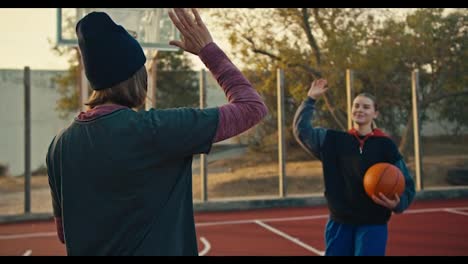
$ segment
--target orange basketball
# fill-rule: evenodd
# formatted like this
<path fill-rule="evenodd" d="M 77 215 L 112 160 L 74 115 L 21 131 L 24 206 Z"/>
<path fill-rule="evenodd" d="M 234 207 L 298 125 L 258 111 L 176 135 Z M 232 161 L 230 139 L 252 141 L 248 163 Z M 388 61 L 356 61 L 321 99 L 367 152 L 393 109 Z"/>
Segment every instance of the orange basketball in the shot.
<path fill-rule="evenodd" d="M 405 180 L 403 175 L 399 168 L 389 163 L 376 163 L 367 170 L 364 176 L 364 188 L 368 196 L 371 197 L 373 194 L 379 197 L 378 193 L 380 192 L 390 199 L 394 199 L 395 192 L 401 197 L 405 187 Z"/>

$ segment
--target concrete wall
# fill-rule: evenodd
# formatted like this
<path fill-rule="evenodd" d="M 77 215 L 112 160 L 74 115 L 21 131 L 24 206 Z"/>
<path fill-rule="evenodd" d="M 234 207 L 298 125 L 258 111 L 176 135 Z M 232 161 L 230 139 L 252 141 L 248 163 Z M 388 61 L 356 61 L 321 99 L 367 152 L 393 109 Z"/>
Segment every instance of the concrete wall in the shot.
<path fill-rule="evenodd" d="M 11 175 L 24 174 L 24 98 L 23 69 L 2 69 L 0 72 L 0 163 L 7 164 Z M 70 123 L 73 115 L 70 116 L 69 120 L 61 120 L 55 110 L 56 105 L 56 101 L 59 97 L 56 84 L 52 81 L 53 77 L 61 73 L 61 71 L 39 70 L 31 69 L 31 169 L 34 170 L 45 164 L 45 156 L 49 145 L 52 139 L 59 130 Z"/>

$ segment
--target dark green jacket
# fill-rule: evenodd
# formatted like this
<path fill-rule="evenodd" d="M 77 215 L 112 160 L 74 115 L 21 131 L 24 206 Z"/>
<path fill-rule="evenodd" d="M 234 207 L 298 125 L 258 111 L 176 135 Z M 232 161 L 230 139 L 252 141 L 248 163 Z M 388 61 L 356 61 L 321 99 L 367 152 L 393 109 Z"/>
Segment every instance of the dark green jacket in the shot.
<path fill-rule="evenodd" d="M 218 109 L 214 108 L 202 110 L 187 108 L 178 109 L 142 111 L 138 112 L 128 109 L 122 109 L 89 121 L 75 121 L 51 142 L 47 156 L 47 164 L 50 184 L 52 192 L 54 215 L 62 218 L 67 251 L 69 255 L 198 255 L 193 213 L 192 190 L 192 155 L 199 153 L 209 153 L 218 123 Z"/>

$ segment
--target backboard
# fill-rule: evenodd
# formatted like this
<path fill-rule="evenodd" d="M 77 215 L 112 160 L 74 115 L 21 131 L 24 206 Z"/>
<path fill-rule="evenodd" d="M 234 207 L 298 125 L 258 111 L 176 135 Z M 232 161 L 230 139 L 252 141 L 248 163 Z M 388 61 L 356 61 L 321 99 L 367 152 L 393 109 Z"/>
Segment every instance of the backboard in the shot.
<path fill-rule="evenodd" d="M 154 49 L 160 51 L 177 51 L 179 47 L 169 45 L 169 41 L 179 38 L 179 33 L 167 14 L 169 8 L 57 8 L 57 45 L 66 45 L 77 46 L 78 42 L 76 38 L 75 28 L 78 21 L 87 14 L 94 11 L 106 12 L 116 23 L 124 27 L 131 35 L 135 37 L 142 47 L 146 49 Z"/>

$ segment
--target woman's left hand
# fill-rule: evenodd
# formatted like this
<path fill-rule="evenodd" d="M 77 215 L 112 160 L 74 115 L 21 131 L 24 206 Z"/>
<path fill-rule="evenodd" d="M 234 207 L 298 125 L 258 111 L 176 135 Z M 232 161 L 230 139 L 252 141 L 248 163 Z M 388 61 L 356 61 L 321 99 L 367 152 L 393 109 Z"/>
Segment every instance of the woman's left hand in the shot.
<path fill-rule="evenodd" d="M 372 195 L 372 200 L 376 203 L 389 209 L 392 210 L 399 204 L 400 200 L 398 194 L 395 194 L 395 198 L 396 199 L 392 200 L 388 198 L 383 194 L 379 192 L 379 196 L 377 197 L 376 195 Z"/>
<path fill-rule="evenodd" d="M 201 49 L 213 41 L 210 33 L 206 26 L 202 20 L 197 10 L 193 8 L 192 9 L 193 16 L 189 15 L 183 8 L 175 8 L 174 11 L 169 11 L 169 16 L 170 18 L 181 34 L 181 41 L 177 40 L 173 40 L 168 43 L 174 45 L 184 50 L 193 54 L 198 55 Z"/>

